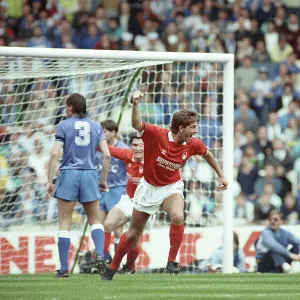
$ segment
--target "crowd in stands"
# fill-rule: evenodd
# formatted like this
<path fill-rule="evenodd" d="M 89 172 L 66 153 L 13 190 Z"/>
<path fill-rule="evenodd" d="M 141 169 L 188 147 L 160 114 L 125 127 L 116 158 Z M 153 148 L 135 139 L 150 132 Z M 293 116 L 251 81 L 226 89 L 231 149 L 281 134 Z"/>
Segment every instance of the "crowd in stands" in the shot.
<path fill-rule="evenodd" d="M 112 1 L 90 0 L 0 0 L 0 46 L 116 50 L 192 52 L 203 53 L 235 53 L 234 165 L 236 181 L 234 185 L 234 215 L 236 223 L 265 223 L 269 212 L 275 208 L 282 211 L 285 224 L 300 224 L 300 5 L 289 8 L 288 1 L 280 0 L 152 0 Z M 0 98 L 1 116 L 0 139 L 0 219 L 3 223 L 51 221 L 56 219 L 56 201 L 45 202 L 44 187 L 46 180 L 46 166 L 52 145 L 55 128 L 63 112 L 64 96 L 72 90 L 72 83 L 64 87 L 62 82 L 47 80 L 41 84 L 29 80 L 23 84 L 0 79 Z M 179 75 L 178 86 L 168 79 L 168 69 L 161 73 L 161 81 L 167 83 L 162 87 L 152 87 L 141 107 L 141 113 L 146 121 L 168 126 L 174 109 L 185 107 L 197 110 L 202 116 L 199 125 L 199 133 L 206 145 L 221 157 L 222 147 L 226 147 L 226 141 L 222 140 L 221 124 L 223 75 L 218 65 L 193 64 L 190 77 L 188 73 Z M 202 226 L 222 223 L 222 198 L 220 194 L 213 192 L 215 179 L 213 173 L 201 159 L 196 157 L 188 162 L 181 172 L 186 184 L 186 223 Z M 40 91 L 29 102 L 20 102 L 15 95 L 28 95 L 34 91 Z M 13 126 L 18 120 L 20 109 L 23 128 L 19 131 Z M 89 102 L 95 95 L 86 93 Z M 45 119 L 41 112 L 54 117 Z M 205 78 L 215 83 L 217 85 L 205 83 Z M 151 69 L 145 76 L 151 77 Z M 20 86 L 27 87 L 20 91 Z"/>

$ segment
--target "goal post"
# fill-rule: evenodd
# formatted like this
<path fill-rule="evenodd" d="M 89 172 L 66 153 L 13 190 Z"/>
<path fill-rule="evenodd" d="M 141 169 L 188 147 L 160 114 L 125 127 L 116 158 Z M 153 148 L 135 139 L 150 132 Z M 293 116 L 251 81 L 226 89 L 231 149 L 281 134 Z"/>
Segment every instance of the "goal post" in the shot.
<path fill-rule="evenodd" d="M 227 191 L 223 192 L 223 273 L 232 273 L 233 259 L 233 184 L 234 174 L 233 170 L 234 100 L 234 55 L 228 54 L 159 52 L 61 49 L 37 48 L 0 47 L 0 81 L 2 86 L 13 84 L 12 92 L 22 96 L 22 104 L 13 102 L 14 107 L 21 107 L 18 111 L 8 112 L 8 117 L 20 114 L 21 118 L 12 118 L 10 122 L 6 121 L 1 123 L 12 128 L 16 123 L 21 133 L 25 124 L 31 124 L 31 117 L 37 112 L 42 114 L 45 110 L 45 105 L 38 105 L 41 98 L 32 96 L 32 92 L 27 89 L 28 83 L 27 79 L 33 80 L 29 84 L 45 86 L 51 81 L 51 89 L 47 87 L 45 93 L 48 98 L 54 88 L 56 97 L 59 101 L 59 109 L 55 111 L 58 117 L 62 117 L 63 111 L 62 99 L 66 96 L 63 92 L 65 82 L 73 86 L 73 92 L 78 86 L 78 93 L 85 89 L 89 89 L 89 98 L 95 97 L 93 104 L 98 110 L 93 112 L 99 121 L 98 114 L 103 118 L 113 115 L 118 112 L 116 121 L 120 122 L 121 132 L 127 126 L 125 132 L 129 132 L 132 126 L 121 116 L 128 105 L 132 90 L 139 88 L 152 89 L 149 93 L 150 100 L 146 104 L 143 112 L 148 121 L 159 125 L 168 126 L 167 121 L 176 108 L 185 106 L 196 107 L 200 114 L 206 117 L 208 113 L 202 112 L 204 98 L 208 103 L 211 95 L 212 100 L 210 104 L 216 115 L 217 125 L 208 125 L 208 130 L 212 127 L 220 127 L 222 134 L 208 137 L 209 142 L 217 140 L 222 144 L 221 158 L 223 171 L 229 182 Z M 164 92 L 167 96 L 160 100 L 155 100 L 161 108 L 162 116 L 153 111 L 150 104 L 157 90 L 163 90 L 166 81 L 172 92 Z M 20 111 L 25 107 L 28 113 L 26 119 Z M 214 103 L 213 98 L 222 99 L 222 103 Z M 209 185 L 217 195 L 216 185 Z M 0 104 L 3 111 L 9 104 Z M 77 85 L 84 80 L 85 85 Z M 52 118 L 48 123 L 55 124 Z M 25 85 L 23 89 L 14 88 Z M 189 94 L 187 102 L 183 99 Z M 9 96 L 8 87 L 5 97 Z M 16 167 L 9 165 L 8 170 Z M 204 85 L 207 92 L 202 92 Z M 217 92 L 217 86 L 222 86 Z M 171 93 L 175 97 L 171 100 Z M 129 84 L 133 89 L 128 89 Z"/>

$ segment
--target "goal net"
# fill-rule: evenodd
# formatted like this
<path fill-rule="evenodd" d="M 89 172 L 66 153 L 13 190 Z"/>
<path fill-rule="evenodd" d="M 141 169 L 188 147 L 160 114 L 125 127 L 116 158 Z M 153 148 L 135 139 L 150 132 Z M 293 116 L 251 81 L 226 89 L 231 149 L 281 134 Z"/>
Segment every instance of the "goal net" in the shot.
<path fill-rule="evenodd" d="M 119 137 L 126 142 L 133 131 L 131 125 L 131 106 L 130 99 L 134 90 L 141 89 L 145 95 L 140 107 L 142 121 L 168 128 L 173 114 L 177 110 L 185 108 L 197 111 L 200 116 L 198 135 L 215 156 L 231 181 L 232 173 L 232 141 L 233 105 L 232 84 L 233 66 L 231 55 L 215 55 L 133 52 L 6 48 L 0 50 L 1 125 L 0 130 L 1 145 L 0 160 L 0 231 L 1 235 L 0 256 L 0 273 L 27 272 L 52 272 L 57 259 L 55 240 L 58 219 L 56 199 L 45 200 L 45 185 L 47 181 L 47 165 L 54 140 L 56 126 L 65 116 L 65 101 L 68 95 L 75 92 L 83 94 L 87 100 L 89 117 L 100 122 L 106 119 L 111 119 L 119 123 Z M 199 228 L 223 225 L 224 231 L 219 237 L 224 239 L 229 263 L 224 265 L 225 272 L 231 272 L 232 260 L 232 206 L 231 186 L 225 194 L 217 191 L 218 182 L 213 170 L 199 157 L 193 157 L 186 164 L 181 171 L 185 186 L 185 219 L 186 231 L 178 259 L 181 264 L 191 268 L 196 265 L 201 257 L 201 246 L 199 242 Z M 165 253 L 169 249 L 168 239 L 163 237 L 168 233 L 169 220 L 164 211 L 157 213 L 153 233 L 147 231 L 141 240 L 143 250 L 138 260 L 138 269 L 159 269 L 162 254 L 154 251 L 162 239 L 166 240 Z M 85 218 L 82 208 L 77 204 L 73 216 L 73 228 L 70 260 L 74 260 L 75 250 L 78 246 Z M 92 242 L 86 237 L 82 244 L 82 251 L 88 250 Z"/>

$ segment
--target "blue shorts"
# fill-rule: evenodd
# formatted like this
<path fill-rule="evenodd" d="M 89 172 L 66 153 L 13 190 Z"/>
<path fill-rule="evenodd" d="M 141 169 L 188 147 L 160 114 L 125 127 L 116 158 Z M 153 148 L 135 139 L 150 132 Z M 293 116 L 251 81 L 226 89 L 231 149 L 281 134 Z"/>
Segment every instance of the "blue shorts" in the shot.
<path fill-rule="evenodd" d="M 98 185 L 99 183 L 99 176 L 97 170 L 86 170 L 69 169 L 65 170 L 61 170 L 57 179 L 54 192 L 54 197 L 57 198 L 70 201 L 89 202 L 97 200 L 100 200 L 100 193 Z"/>
<path fill-rule="evenodd" d="M 101 193 L 100 204 L 100 210 L 102 211 L 109 212 L 119 201 L 121 197 L 121 196 L 126 194 L 126 186 L 119 186 L 115 187 L 110 187 L 108 192 L 105 192 Z"/>

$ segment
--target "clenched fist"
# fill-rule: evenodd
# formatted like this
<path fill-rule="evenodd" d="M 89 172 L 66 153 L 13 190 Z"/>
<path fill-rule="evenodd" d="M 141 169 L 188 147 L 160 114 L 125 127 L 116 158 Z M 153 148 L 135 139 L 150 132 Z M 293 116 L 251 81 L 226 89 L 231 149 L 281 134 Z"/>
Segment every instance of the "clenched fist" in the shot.
<path fill-rule="evenodd" d="M 140 100 L 143 96 L 143 93 L 140 91 L 138 90 L 134 92 L 132 97 L 132 101 L 133 105 L 138 105 Z"/>

